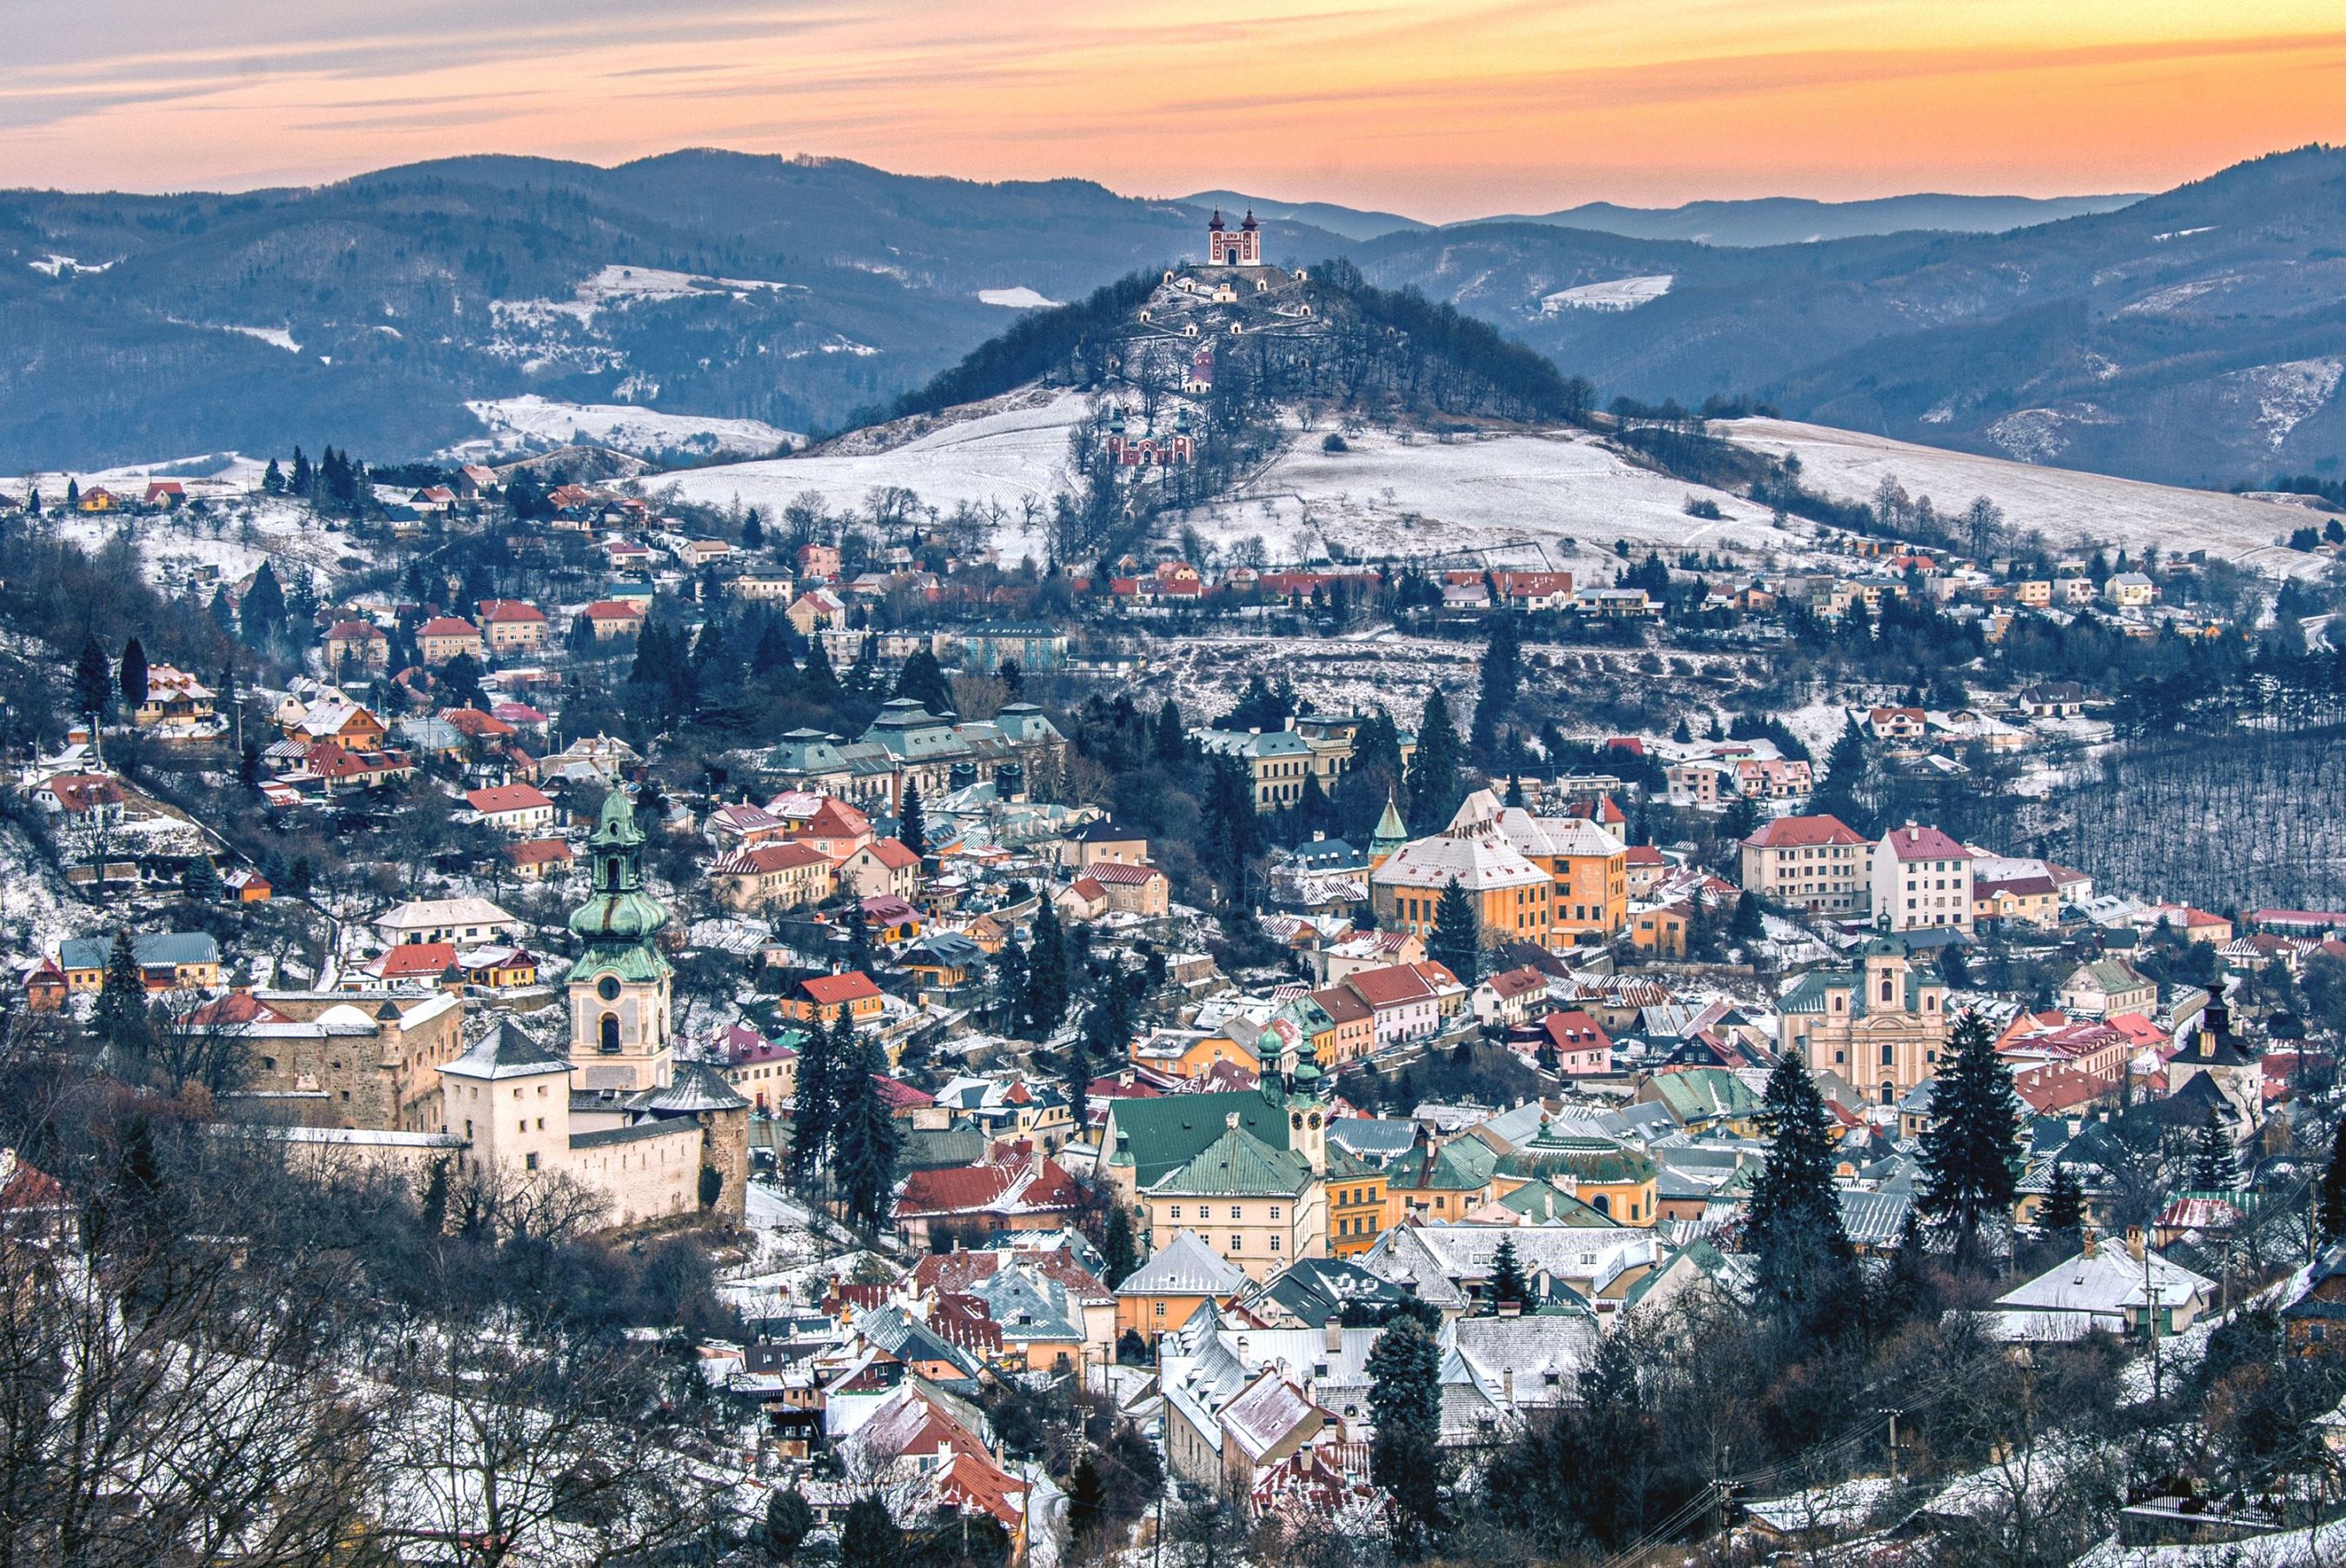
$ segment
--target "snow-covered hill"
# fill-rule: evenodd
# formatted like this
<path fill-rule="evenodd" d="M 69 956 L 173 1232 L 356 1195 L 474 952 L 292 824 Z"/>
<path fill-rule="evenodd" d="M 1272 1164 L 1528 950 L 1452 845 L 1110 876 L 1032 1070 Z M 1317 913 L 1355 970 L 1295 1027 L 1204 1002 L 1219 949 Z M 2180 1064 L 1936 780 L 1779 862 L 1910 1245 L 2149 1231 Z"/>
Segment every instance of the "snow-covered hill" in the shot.
<path fill-rule="evenodd" d="M 1870 500 L 1882 478 L 1893 478 L 1913 496 L 1930 495 L 1942 512 L 1959 510 L 1982 494 L 2002 506 L 2011 524 L 2064 544 L 2113 544 L 2137 552 L 2153 544 L 2169 555 L 2200 550 L 2270 573 L 2313 574 L 2326 567 L 2326 559 L 2290 551 L 2279 543 L 2307 520 L 2300 508 L 2219 492 L 2169 487 L 2102 474 L 1924 446 L 1846 430 L 1780 420 L 1749 419 L 1716 427 L 1739 444 L 1774 455 L 1797 454 L 1808 486 L 1842 500 Z"/>
<path fill-rule="evenodd" d="M 495 400 L 470 401 L 464 405 L 484 427 L 485 436 L 453 446 L 449 454 L 468 460 L 496 459 L 582 444 L 598 445 L 640 456 L 764 456 L 785 445 L 801 445 L 804 436 L 756 420 L 664 412 L 627 404 L 580 404 L 527 395 Z"/>
<path fill-rule="evenodd" d="M 1725 492 L 1688 484 L 1635 464 L 1600 437 L 1576 429 L 1446 436 L 1384 429 L 1346 433 L 1342 451 L 1327 451 L 1325 425 L 1291 429 L 1280 454 L 1213 504 L 1170 523 L 1191 525 L 1220 548 L 1259 538 L 1272 562 L 1485 552 L 1493 561 L 1581 568 L 1617 562 L 1615 545 L 1730 553 L 1755 566 L 1795 567 L 1814 546 L 1814 530 L 1799 520 L 1779 528 L 1767 509 Z M 2270 502 L 1983 457 L 1786 421 L 1748 420 L 1717 427 L 1756 452 L 1799 454 L 1806 483 L 1831 494 L 1865 500 L 1885 475 L 1954 513 L 1983 494 L 2001 505 L 2013 525 L 2062 544 L 2108 544 L 2174 553 L 2199 548 L 2270 571 L 2301 571 L 2320 563 L 2276 545 L 2304 514 Z M 964 503 L 999 512 L 998 542 L 1006 561 L 1045 553 L 1036 511 L 1064 484 L 1066 433 L 1090 404 L 1083 394 L 1029 392 L 933 419 L 851 433 L 808 456 L 706 467 L 668 480 L 688 500 L 777 508 L 810 490 L 835 509 L 855 508 L 874 486 L 903 486 L 944 511 Z M 1717 506 L 1716 520 L 1688 514 L 1698 501 Z"/>

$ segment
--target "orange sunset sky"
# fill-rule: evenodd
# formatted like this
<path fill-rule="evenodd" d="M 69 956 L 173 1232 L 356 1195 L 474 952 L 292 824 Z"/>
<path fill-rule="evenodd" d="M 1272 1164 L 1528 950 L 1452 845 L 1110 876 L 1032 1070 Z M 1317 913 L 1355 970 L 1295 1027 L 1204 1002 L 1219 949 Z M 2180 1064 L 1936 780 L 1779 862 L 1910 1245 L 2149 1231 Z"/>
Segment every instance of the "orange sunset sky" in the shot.
<path fill-rule="evenodd" d="M 2159 188 L 2269 150 L 2346 137 L 2346 9 L 2335 0 L 1650 0 L 1633 5 L 1562 0 L 1280 0 L 1074 5 L 1062 0 L 736 3 L 507 0 L 38 0 L 8 18 L 10 64 L 0 75 L 0 185 L 156 189 L 314 182 L 400 161 L 485 150 L 612 161 L 688 145 L 845 156 L 899 170 L 994 178 L 1086 176 L 1131 194 L 1174 195 L 1213 187 L 1392 209 L 1434 221 L 1604 199 L 1638 205 L 1776 193 L 1843 199 L 1926 189 L 2043 195 Z"/>

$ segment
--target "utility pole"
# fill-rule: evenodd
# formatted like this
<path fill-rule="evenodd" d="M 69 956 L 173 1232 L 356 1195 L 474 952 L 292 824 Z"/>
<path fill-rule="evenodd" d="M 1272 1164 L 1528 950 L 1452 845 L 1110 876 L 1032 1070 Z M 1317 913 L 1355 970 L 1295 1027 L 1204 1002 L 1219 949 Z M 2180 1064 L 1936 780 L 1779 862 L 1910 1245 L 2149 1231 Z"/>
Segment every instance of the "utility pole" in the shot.
<path fill-rule="evenodd" d="M 1888 1461 L 1890 1489 L 1892 1495 L 1896 1492 L 1898 1482 L 1898 1451 L 1897 1421 L 1901 1411 L 1895 1408 L 1889 1408 L 1882 1410 L 1888 1420 Z"/>

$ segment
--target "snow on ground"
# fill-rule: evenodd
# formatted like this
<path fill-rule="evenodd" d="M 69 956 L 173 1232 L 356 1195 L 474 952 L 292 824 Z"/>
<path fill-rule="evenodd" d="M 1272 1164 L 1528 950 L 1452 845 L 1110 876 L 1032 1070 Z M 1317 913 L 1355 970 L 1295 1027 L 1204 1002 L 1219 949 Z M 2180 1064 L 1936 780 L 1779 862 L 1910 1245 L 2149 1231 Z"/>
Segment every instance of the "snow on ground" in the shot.
<path fill-rule="evenodd" d="M 219 494 L 189 482 L 189 494 L 211 498 L 213 509 L 201 518 L 187 511 L 162 514 L 76 514 L 53 517 L 50 525 L 56 535 L 94 552 L 126 528 L 140 546 L 146 579 L 173 592 L 193 584 L 208 596 L 204 569 L 209 567 L 219 581 L 235 582 L 254 573 L 264 559 L 274 562 L 280 575 L 295 565 L 313 571 L 325 583 L 373 562 L 375 551 L 346 532 L 330 527 L 301 504 L 232 487 Z M 117 470 L 96 481 L 138 495 L 147 482 L 138 473 Z M 63 479 L 42 479 L 44 494 L 62 495 Z M 93 484 L 93 475 L 80 476 L 85 490 Z"/>
<path fill-rule="evenodd" d="M 493 316 L 525 322 L 539 322 L 562 314 L 588 324 L 603 308 L 625 308 L 638 301 L 671 300 L 700 294 L 729 293 L 740 299 L 760 290 L 803 290 L 803 285 L 768 280 L 719 278 L 661 269 L 610 264 L 576 283 L 570 300 L 493 300 L 490 307 Z"/>
<path fill-rule="evenodd" d="M 1541 314 L 1555 315 L 1567 309 L 1625 311 L 1668 294 L 1675 280 L 1672 274 L 1636 276 L 1567 288 L 1542 297 Z"/>
<path fill-rule="evenodd" d="M 97 263 L 85 263 L 72 257 L 52 253 L 26 263 L 30 269 L 53 278 L 85 273 L 101 273 L 117 264 L 114 260 Z"/>
<path fill-rule="evenodd" d="M 251 337 L 291 352 L 300 353 L 301 345 L 293 339 L 289 329 L 280 327 L 265 327 L 243 325 L 225 325 L 222 330 Z"/>
<path fill-rule="evenodd" d="M 1188 519 L 1217 545 L 1260 535 L 1274 561 L 1304 560 L 1341 552 L 1360 559 L 1455 552 L 1508 550 L 1518 564 L 1571 566 L 1573 557 L 1606 556 L 1617 538 L 1642 545 L 1775 553 L 1799 548 L 1800 540 L 1771 524 L 1770 510 L 1720 491 L 1709 490 L 1636 467 L 1591 434 L 1562 431 L 1459 437 L 1447 441 L 1409 433 L 1370 431 L 1345 437 L 1349 451 L 1327 453 L 1319 435 L 1300 433 L 1280 456 L 1229 494 Z M 1686 504 L 1696 497 L 1715 503 L 1724 516 L 1716 522 L 1688 515 Z"/>
<path fill-rule="evenodd" d="M 11 952 L 52 954 L 63 941 L 83 934 L 88 915 L 67 892 L 56 869 L 14 823 L 0 823 L 0 937 Z"/>
<path fill-rule="evenodd" d="M 1942 513 L 1961 512 L 1974 496 L 1985 495 L 2004 510 L 2009 525 L 2064 543 L 2112 543 L 2137 551 L 2155 544 L 2168 554 L 2198 550 L 2273 572 L 2316 573 L 2327 567 L 2325 558 L 2290 551 L 2278 543 L 2304 521 L 2293 509 L 2229 494 L 2186 489 L 1923 446 L 1864 433 L 1782 420 L 1751 419 L 1725 423 L 1722 432 L 1740 445 L 1773 455 L 1798 453 L 1806 484 L 1838 499 L 1868 501 L 1883 477 L 1893 478 L 1912 494 L 1931 496 Z"/>
<path fill-rule="evenodd" d="M 724 453 L 765 456 L 783 445 L 802 443 L 804 436 L 756 420 L 660 412 L 627 404 L 584 404 L 558 402 L 533 394 L 501 399 L 468 401 L 466 406 L 489 433 L 451 448 L 450 455 L 469 460 L 547 451 L 569 444 L 592 444 L 645 456 L 680 453 L 708 456 Z"/>
<path fill-rule="evenodd" d="M 999 506 L 1005 519 L 996 537 L 1005 561 L 1046 554 L 1040 523 L 1030 528 L 1021 522 L 1021 503 L 1031 501 L 1043 507 L 1063 484 L 1068 429 L 1085 415 L 1089 402 L 1079 393 L 1016 401 L 974 417 L 940 424 L 882 451 L 827 451 L 811 455 L 709 467 L 666 477 L 686 500 L 720 505 L 735 501 L 772 512 L 805 491 L 815 491 L 835 511 L 858 508 L 872 487 L 898 484 L 915 492 L 925 504 L 949 511 L 959 503 Z"/>
<path fill-rule="evenodd" d="M 1455 716 L 1471 712 L 1477 684 L 1478 644 L 1415 637 L 1385 631 L 1333 637 L 1202 636 L 1155 640 L 1149 647 L 1148 668 L 1131 688 L 1152 701 L 1172 695 L 1186 709 L 1216 718 L 1234 702 L 1249 672 L 1284 677 L 1294 685 L 1307 710 L 1367 712 L 1382 706 L 1405 725 L 1413 724 L 1429 692 L 1439 683 Z"/>
<path fill-rule="evenodd" d="M 1020 309 L 1056 307 L 1063 302 L 1047 298 L 1028 286 L 978 290 L 977 296 L 982 302 L 990 305 Z"/>

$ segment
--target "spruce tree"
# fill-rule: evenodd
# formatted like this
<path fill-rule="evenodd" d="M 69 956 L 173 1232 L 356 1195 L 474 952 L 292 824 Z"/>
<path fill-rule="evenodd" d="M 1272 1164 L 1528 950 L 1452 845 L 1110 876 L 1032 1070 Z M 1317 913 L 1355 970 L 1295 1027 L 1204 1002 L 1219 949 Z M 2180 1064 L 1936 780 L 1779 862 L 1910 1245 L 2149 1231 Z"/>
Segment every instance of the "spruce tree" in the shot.
<path fill-rule="evenodd" d="M 273 455 L 268 462 L 262 480 L 262 485 L 265 493 L 271 495 L 282 494 L 286 486 L 286 482 L 278 460 Z"/>
<path fill-rule="evenodd" d="M 840 696 L 839 683 L 822 638 L 819 636 L 811 639 L 810 649 L 802 669 L 802 679 L 808 697 L 819 703 L 830 703 Z"/>
<path fill-rule="evenodd" d="M 285 614 L 285 596 L 270 563 L 263 560 L 240 606 L 240 628 L 245 641 L 250 646 L 261 647 L 277 637 L 282 630 Z"/>
<path fill-rule="evenodd" d="M 882 1096 L 877 1078 L 887 1069 L 876 1040 L 867 1037 L 853 1060 L 855 1064 L 837 1098 L 836 1161 L 837 1182 L 849 1218 L 874 1229 L 885 1218 L 895 1179 L 897 1161 L 903 1140 L 891 1109 Z"/>
<path fill-rule="evenodd" d="M 1495 611 L 1491 619 L 1489 635 L 1480 664 L 1478 697 L 1471 727 L 1471 750 L 1476 761 L 1488 769 L 1498 765 L 1498 728 L 1515 702 L 1521 684 L 1519 618 L 1512 613 Z"/>
<path fill-rule="evenodd" d="M 929 714 L 941 716 L 954 711 L 954 703 L 939 662 L 933 652 L 923 648 L 916 651 L 904 662 L 892 693 L 892 697 L 915 699 Z"/>
<path fill-rule="evenodd" d="M 804 1034 L 800 1045 L 793 1108 L 789 1171 L 793 1186 L 804 1191 L 825 1162 L 831 1135 L 830 1109 L 834 1073 L 831 1032 L 819 1018 Z"/>
<path fill-rule="evenodd" d="M 102 978 L 101 990 L 92 1012 L 92 1023 L 107 1044 L 118 1051 L 134 1054 L 143 1049 L 148 1039 L 149 1015 L 143 972 L 135 953 L 133 942 L 128 928 L 117 928 Z"/>
<path fill-rule="evenodd" d="M 118 667 L 118 685 L 126 710 L 134 714 L 148 699 L 149 686 L 149 667 L 148 658 L 140 640 L 134 636 L 127 641 Z"/>
<path fill-rule="evenodd" d="M 1436 903 L 1434 925 L 1428 946 L 1430 957 L 1450 970 L 1461 983 L 1471 987 L 1480 979 L 1481 937 L 1479 921 L 1472 901 L 1454 876 L 1446 884 Z"/>
<path fill-rule="evenodd" d="M 1462 750 L 1444 695 L 1437 687 L 1428 697 L 1421 718 L 1416 749 L 1410 769 L 1411 825 L 1419 832 L 1432 832 L 1446 825 L 1457 808 L 1461 795 L 1459 774 Z"/>
<path fill-rule="evenodd" d="M 811 1507 L 795 1483 L 787 1489 L 776 1489 L 769 1496 L 760 1543 L 769 1556 L 780 1562 L 792 1559 L 814 1527 L 815 1520 Z"/>
<path fill-rule="evenodd" d="M 1494 1307 L 1511 1303 L 1522 1306 L 1529 1302 L 1529 1284 L 1525 1275 L 1511 1235 L 1504 1235 L 1494 1257 L 1489 1289 L 1491 1304 Z"/>
<path fill-rule="evenodd" d="M 1955 1227 L 1957 1267 L 1969 1265 L 1982 1224 L 2012 1209 L 2021 1160 L 2020 1106 L 2009 1069 L 1997 1054 L 1993 1029 L 1978 1013 L 1967 1011 L 1953 1028 L 1951 1051 L 1933 1085 L 1933 1118 L 1922 1138 L 1920 1155 L 1923 1181 L 1917 1206 L 1925 1216 Z"/>
<path fill-rule="evenodd" d="M 1178 706 L 1168 697 L 1161 705 L 1156 717 L 1153 737 L 1156 761 L 1167 766 L 1178 765 L 1186 759 L 1187 752 L 1187 734 Z"/>
<path fill-rule="evenodd" d="M 755 552 L 762 549 L 765 543 L 765 533 L 759 509 L 753 506 L 748 509 L 744 517 L 741 533 L 741 543 L 745 551 Z"/>
<path fill-rule="evenodd" d="M 1770 1075 L 1757 1120 L 1770 1146 L 1752 1192 L 1745 1220 L 1745 1243 L 1756 1258 L 1755 1279 L 1760 1305 L 1806 1333 L 1822 1335 L 1837 1329 L 1856 1283 L 1853 1251 L 1848 1239 L 1832 1179 L 1833 1155 L 1824 1105 L 1800 1052 L 1786 1052 Z"/>
<path fill-rule="evenodd" d="M 1105 1274 L 1103 1280 L 1112 1289 L 1137 1268 L 1137 1252 L 1127 1209 L 1122 1202 L 1112 1196 L 1101 1247 Z"/>
<path fill-rule="evenodd" d="M 926 857 L 929 846 L 923 807 L 917 783 L 907 780 L 899 809 L 898 840 L 917 856 Z"/>
<path fill-rule="evenodd" d="M 1411 1562 L 1427 1555 L 1442 1525 L 1440 1441 L 1440 1353 L 1434 1338 L 1414 1316 L 1398 1316 L 1384 1329 L 1368 1358 L 1367 1369 L 1372 1380 L 1370 1400 L 1374 1433 L 1371 1457 L 1372 1479 L 1391 1501 L 1393 1546 L 1397 1555 Z"/>
<path fill-rule="evenodd" d="M 197 854 L 188 861 L 182 875 L 182 894 L 190 901 L 205 904 L 217 903 L 221 897 L 224 884 L 208 855 Z"/>
<path fill-rule="evenodd" d="M 1069 1003 L 1069 967 L 1064 935 L 1054 903 L 1046 890 L 1041 898 L 1032 925 L 1032 938 L 1026 952 L 1026 983 L 1023 1000 L 1024 1025 L 1021 1037 L 1035 1040 L 1047 1039 L 1064 1019 Z"/>
<path fill-rule="evenodd" d="M 904 1536 L 892 1517 L 884 1501 L 877 1494 L 868 1493 L 851 1503 L 842 1528 L 838 1557 L 838 1568 L 903 1568 Z"/>
<path fill-rule="evenodd" d="M 2212 1107 L 2193 1138 L 2187 1179 L 2192 1189 L 2206 1192 L 2229 1191 L 2236 1184 L 2238 1170 L 2235 1152 Z"/>
<path fill-rule="evenodd" d="M 2055 1161 L 2047 1190 L 2037 1215 L 2038 1225 L 2048 1234 L 2066 1237 L 2081 1232 L 2085 1215 L 2085 1196 L 2076 1175 L 2071 1166 Z"/>
<path fill-rule="evenodd" d="M 2320 1238 L 2326 1241 L 2336 1241 L 2346 1237 L 2346 1118 L 2341 1116 L 2333 1134 L 2331 1155 L 2320 1186 L 2315 1220 Z"/>

